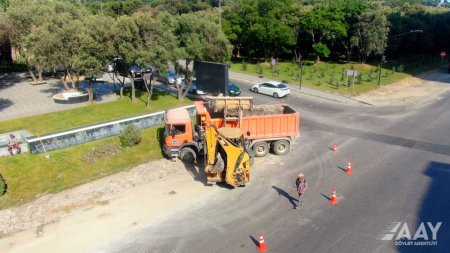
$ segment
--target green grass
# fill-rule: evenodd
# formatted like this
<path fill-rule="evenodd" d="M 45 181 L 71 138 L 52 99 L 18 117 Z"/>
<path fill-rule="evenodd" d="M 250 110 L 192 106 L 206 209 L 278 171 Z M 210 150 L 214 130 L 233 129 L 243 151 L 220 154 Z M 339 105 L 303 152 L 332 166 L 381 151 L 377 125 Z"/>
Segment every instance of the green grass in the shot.
<path fill-rule="evenodd" d="M 145 108 L 145 103 L 147 95 L 143 92 L 137 94 L 137 100 L 133 103 L 127 95 L 120 100 L 104 103 L 96 103 L 83 107 L 33 116 L 26 117 L 0 122 L 0 133 L 5 133 L 16 130 L 23 129 L 27 130 L 33 135 L 39 134 L 40 135 L 57 131 L 69 129 L 107 121 L 135 115 L 163 110 L 167 108 L 186 105 L 191 103 L 191 100 L 187 98 L 182 102 L 178 102 L 174 95 L 155 90 L 150 104 L 150 108 Z"/>
<path fill-rule="evenodd" d="M 99 147 L 106 144 L 114 143 L 120 146 L 119 137 L 113 137 L 61 150 L 49 152 L 51 157 L 48 161 L 44 158 L 44 154 L 35 155 L 27 153 L 11 157 L 7 157 L 0 159 L 0 172 L 4 178 L 8 186 L 7 192 L 4 196 L 0 197 L 0 209 L 27 202 L 47 193 L 55 193 L 68 188 L 78 185 L 121 171 L 126 170 L 150 160 L 162 158 L 162 154 L 159 142 L 157 137 L 158 127 L 142 130 L 142 141 L 139 145 L 129 148 L 122 148 L 117 156 L 109 158 L 102 158 L 92 165 L 81 160 L 85 153 L 94 147 Z"/>
<path fill-rule="evenodd" d="M 343 64 L 319 62 L 315 64 L 307 61 L 303 68 L 302 85 L 308 87 L 329 92 L 352 96 L 360 94 L 377 88 L 378 74 L 378 67 L 365 64 L 351 63 Z M 273 71 L 269 62 L 261 63 L 259 69 L 257 64 L 245 63 L 240 62 L 238 63 L 232 63 L 230 68 L 232 71 L 261 76 L 268 79 L 272 79 L 280 81 L 284 81 L 292 85 L 299 86 L 299 77 L 300 69 L 298 64 L 294 64 L 290 62 L 281 62 L 277 63 L 276 67 Z M 399 72 L 393 72 L 391 68 L 382 68 L 381 85 L 385 85 L 390 84 L 415 74 L 419 71 L 425 71 L 435 67 L 435 63 L 432 63 L 418 66 L 411 73 Z M 353 86 L 352 82 L 352 77 L 347 77 L 343 72 L 352 69 L 357 70 L 361 78 L 356 78 Z"/>

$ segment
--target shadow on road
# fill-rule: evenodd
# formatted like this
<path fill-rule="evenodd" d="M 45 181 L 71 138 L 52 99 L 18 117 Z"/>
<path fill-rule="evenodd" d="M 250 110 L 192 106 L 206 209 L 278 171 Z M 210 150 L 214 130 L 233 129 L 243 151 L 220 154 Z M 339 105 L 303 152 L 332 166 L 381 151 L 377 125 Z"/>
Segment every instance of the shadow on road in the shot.
<path fill-rule="evenodd" d="M 205 186 L 208 185 L 207 182 L 207 178 L 205 173 L 203 169 L 203 164 L 200 164 L 196 163 L 196 164 L 177 161 L 182 163 L 186 169 L 191 175 L 195 181 L 198 181 L 204 184 Z"/>
<path fill-rule="evenodd" d="M 291 204 L 295 207 L 296 205 L 296 201 L 298 201 L 297 198 L 292 197 L 291 195 L 284 190 L 275 186 L 272 186 L 272 188 L 276 190 L 279 196 L 283 196 L 289 200 Z"/>
<path fill-rule="evenodd" d="M 346 169 L 341 166 L 337 165 L 339 166 L 336 166 L 337 168 L 345 172 L 346 172 Z"/>
<path fill-rule="evenodd" d="M 49 88 L 40 90 L 40 93 L 45 93 L 49 94 L 48 97 L 51 97 L 63 91 L 62 87 L 51 87 Z"/>
<path fill-rule="evenodd" d="M 328 196 L 322 193 L 320 193 L 322 196 L 328 200 L 330 200 L 332 199 Z"/>
<path fill-rule="evenodd" d="M 249 235 L 250 238 L 255 245 L 255 246 L 259 246 L 259 241 L 256 239 L 251 235 Z"/>
<path fill-rule="evenodd" d="M 204 186 L 213 186 L 213 183 L 208 183 L 207 178 L 206 172 L 204 170 L 204 166 L 202 157 L 200 157 L 197 163 L 192 164 L 192 163 L 181 162 L 194 179 L 196 181 L 200 182 L 204 184 Z M 226 182 L 217 182 L 216 185 L 222 188 L 230 190 L 234 189 L 234 187 L 225 183 Z"/>
<path fill-rule="evenodd" d="M 450 200 L 449 196 L 450 192 L 450 164 L 432 161 L 428 165 L 428 166 L 424 172 L 431 180 L 428 190 L 424 196 L 422 204 L 417 212 L 417 225 L 407 224 L 413 237 L 422 222 L 426 228 L 426 232 L 429 240 L 418 239 L 418 242 L 432 242 L 432 233 L 427 222 L 430 222 L 435 228 L 438 222 L 442 222 L 442 223 L 436 234 L 436 241 L 437 245 L 423 246 L 414 245 L 398 246 L 397 245 L 399 252 L 449 252 L 450 246 Z"/>
<path fill-rule="evenodd" d="M 8 107 L 12 106 L 14 104 L 10 99 L 6 99 L 0 98 L 0 111 L 1 111 L 7 108 Z"/>
<path fill-rule="evenodd" d="M 17 73 L 1 74 L 0 75 L 0 90 L 9 88 L 13 86 L 22 82 L 26 82 L 30 80 L 26 77 L 26 73 L 20 72 L 15 72 Z"/>

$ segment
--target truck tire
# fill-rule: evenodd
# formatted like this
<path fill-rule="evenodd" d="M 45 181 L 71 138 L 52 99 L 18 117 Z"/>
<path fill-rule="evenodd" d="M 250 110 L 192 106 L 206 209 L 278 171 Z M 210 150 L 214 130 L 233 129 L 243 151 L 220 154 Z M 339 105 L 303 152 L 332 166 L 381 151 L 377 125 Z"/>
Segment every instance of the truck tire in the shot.
<path fill-rule="evenodd" d="M 269 151 L 269 147 L 267 143 L 263 141 L 262 141 L 255 144 L 254 144 L 252 148 L 254 152 L 256 157 L 261 157 L 266 156 Z"/>
<path fill-rule="evenodd" d="M 180 152 L 180 153 L 179 157 L 181 161 L 188 163 L 193 163 L 196 159 L 196 154 L 194 150 L 188 147 L 184 147 Z"/>
<path fill-rule="evenodd" d="M 273 150 L 274 154 L 279 155 L 284 155 L 288 153 L 290 149 L 290 143 L 286 140 L 277 140 L 273 145 Z"/>

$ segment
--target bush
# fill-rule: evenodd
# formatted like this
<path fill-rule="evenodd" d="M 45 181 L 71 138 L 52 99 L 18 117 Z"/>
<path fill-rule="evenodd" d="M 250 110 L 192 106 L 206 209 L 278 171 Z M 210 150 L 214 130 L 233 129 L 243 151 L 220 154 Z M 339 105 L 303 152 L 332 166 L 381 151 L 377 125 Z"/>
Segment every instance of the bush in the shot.
<path fill-rule="evenodd" d="M 243 71 L 247 71 L 247 64 L 244 60 L 242 64 L 242 69 Z"/>
<path fill-rule="evenodd" d="M 355 79 L 355 83 L 357 84 L 361 84 L 363 80 L 362 73 L 361 74 L 356 76 Z"/>
<path fill-rule="evenodd" d="M 294 75 L 294 71 L 292 70 L 290 70 L 289 76 L 293 77 Z"/>
<path fill-rule="evenodd" d="M 140 143 L 142 138 L 140 129 L 134 125 L 128 125 L 119 137 L 121 144 L 124 147 L 131 147 Z"/>
<path fill-rule="evenodd" d="M 256 69 L 257 73 L 258 74 L 262 75 L 263 73 L 263 69 L 261 65 L 262 64 L 257 64 L 257 71 Z"/>
<path fill-rule="evenodd" d="M 0 196 L 2 196 L 6 193 L 7 189 L 7 185 L 4 179 L 0 173 Z"/>

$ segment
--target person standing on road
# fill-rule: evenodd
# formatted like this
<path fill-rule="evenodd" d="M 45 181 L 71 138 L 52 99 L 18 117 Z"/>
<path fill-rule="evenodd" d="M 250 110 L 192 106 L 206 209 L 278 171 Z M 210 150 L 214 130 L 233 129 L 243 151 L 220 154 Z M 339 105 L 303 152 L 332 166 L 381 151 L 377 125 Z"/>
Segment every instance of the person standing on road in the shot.
<path fill-rule="evenodd" d="M 297 178 L 295 182 L 295 188 L 294 188 L 298 193 L 298 205 L 295 206 L 295 208 L 298 208 L 298 206 L 303 204 L 303 199 L 302 197 L 308 186 L 303 173 L 300 173 Z"/>
<path fill-rule="evenodd" d="M 8 150 L 11 156 L 13 156 L 13 149 L 16 149 L 17 154 L 19 154 L 21 153 L 21 149 L 19 143 L 19 142 L 14 134 L 10 134 L 10 139 L 8 145 Z"/>

